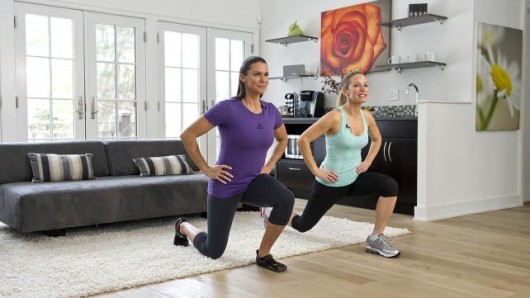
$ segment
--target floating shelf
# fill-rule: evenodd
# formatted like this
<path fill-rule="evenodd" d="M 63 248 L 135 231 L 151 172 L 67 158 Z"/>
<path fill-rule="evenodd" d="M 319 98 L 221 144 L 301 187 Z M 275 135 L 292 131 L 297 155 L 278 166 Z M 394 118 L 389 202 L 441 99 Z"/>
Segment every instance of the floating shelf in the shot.
<path fill-rule="evenodd" d="M 280 44 L 286 46 L 289 44 L 294 43 L 309 41 L 317 42 L 318 38 L 316 37 L 304 35 L 297 35 L 299 36 L 294 36 L 278 38 L 274 39 L 265 40 L 265 42 L 274 43 Z"/>
<path fill-rule="evenodd" d="M 400 70 L 418 68 L 435 67 L 439 67 L 442 71 L 446 65 L 446 63 L 437 62 L 431 61 L 417 61 L 419 62 L 415 62 L 405 63 L 395 64 L 381 65 L 375 66 L 376 70 L 382 70 L 380 71 L 389 70 L 395 70 L 399 73 L 402 71 Z"/>
<path fill-rule="evenodd" d="M 312 78 L 316 79 L 320 76 L 317 74 L 305 74 L 301 75 L 286 76 L 276 77 L 269 77 L 270 80 L 274 80 L 278 79 L 283 81 L 284 82 L 285 82 L 290 79 L 305 78 Z"/>
<path fill-rule="evenodd" d="M 418 16 L 405 18 L 381 23 L 380 26 L 385 26 L 398 29 L 400 32 L 402 27 L 432 22 L 440 22 L 441 25 L 446 19 L 447 21 L 447 17 L 438 15 L 430 14 L 426 14 Z"/>

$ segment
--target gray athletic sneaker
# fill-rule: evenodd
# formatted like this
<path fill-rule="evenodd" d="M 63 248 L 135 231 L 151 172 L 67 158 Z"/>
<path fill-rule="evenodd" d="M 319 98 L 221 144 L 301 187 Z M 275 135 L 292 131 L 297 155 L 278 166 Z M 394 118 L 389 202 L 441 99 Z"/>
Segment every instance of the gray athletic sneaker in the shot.
<path fill-rule="evenodd" d="M 372 239 L 371 235 L 367 237 L 365 251 L 368 252 L 381 255 L 381 256 L 389 258 L 396 257 L 400 256 L 400 252 L 390 244 L 387 237 L 383 234 L 376 236 L 375 239 Z"/>

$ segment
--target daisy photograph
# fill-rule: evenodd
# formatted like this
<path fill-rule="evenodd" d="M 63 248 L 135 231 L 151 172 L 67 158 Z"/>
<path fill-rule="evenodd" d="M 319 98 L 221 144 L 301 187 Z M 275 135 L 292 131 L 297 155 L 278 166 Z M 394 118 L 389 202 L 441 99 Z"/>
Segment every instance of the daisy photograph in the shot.
<path fill-rule="evenodd" d="M 479 23 L 477 39 L 477 71 L 476 94 L 476 131 L 518 130 L 520 121 L 522 58 L 522 30 L 495 25 Z"/>

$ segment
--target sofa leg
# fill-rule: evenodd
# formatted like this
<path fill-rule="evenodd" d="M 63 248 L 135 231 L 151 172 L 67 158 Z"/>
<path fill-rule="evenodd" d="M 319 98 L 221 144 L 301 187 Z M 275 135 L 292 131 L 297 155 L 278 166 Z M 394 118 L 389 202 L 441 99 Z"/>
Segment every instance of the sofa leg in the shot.
<path fill-rule="evenodd" d="M 200 214 L 199 214 L 201 218 L 207 218 L 207 212 L 200 212 Z"/>
<path fill-rule="evenodd" d="M 56 229 L 54 230 L 50 230 L 44 231 L 45 235 L 51 237 L 59 237 L 66 236 L 66 230 L 64 229 Z"/>

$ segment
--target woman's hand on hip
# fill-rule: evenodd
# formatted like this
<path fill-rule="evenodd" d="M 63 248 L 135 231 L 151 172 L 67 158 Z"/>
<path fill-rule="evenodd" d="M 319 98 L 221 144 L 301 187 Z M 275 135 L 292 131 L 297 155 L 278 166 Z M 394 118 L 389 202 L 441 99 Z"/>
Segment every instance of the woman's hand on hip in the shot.
<path fill-rule="evenodd" d="M 322 168 L 318 168 L 316 171 L 315 176 L 320 178 L 325 181 L 329 183 L 334 183 L 338 180 L 338 176 L 335 172 Z"/>
<path fill-rule="evenodd" d="M 204 174 L 208 177 L 217 180 L 223 184 L 227 184 L 227 182 L 230 182 L 233 177 L 233 175 L 227 170 L 230 170 L 233 168 L 227 165 L 215 165 L 213 166 L 208 168 L 207 172 Z"/>
<path fill-rule="evenodd" d="M 372 164 L 366 161 L 362 161 L 357 167 L 356 170 L 357 174 L 359 174 L 363 173 L 367 171 L 371 165 Z"/>

